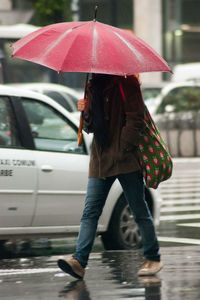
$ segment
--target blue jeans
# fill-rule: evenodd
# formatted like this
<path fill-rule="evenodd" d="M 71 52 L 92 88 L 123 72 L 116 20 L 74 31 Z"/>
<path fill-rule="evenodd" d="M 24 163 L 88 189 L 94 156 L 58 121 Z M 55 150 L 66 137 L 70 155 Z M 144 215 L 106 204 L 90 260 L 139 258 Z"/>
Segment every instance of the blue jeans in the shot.
<path fill-rule="evenodd" d="M 142 240 L 144 256 L 146 259 L 154 261 L 160 261 L 159 246 L 156 235 L 153 220 L 147 204 L 145 198 L 143 178 L 140 171 L 136 171 L 128 174 L 122 174 L 104 179 L 94 178 L 89 178 L 88 183 L 86 200 L 80 226 L 80 230 L 74 256 L 84 268 L 87 264 L 90 252 L 91 252 L 96 233 L 99 218 L 102 212 L 107 196 L 112 185 L 115 180 L 118 179 L 123 189 L 125 197 L 133 213 L 135 220 L 138 225 Z"/>

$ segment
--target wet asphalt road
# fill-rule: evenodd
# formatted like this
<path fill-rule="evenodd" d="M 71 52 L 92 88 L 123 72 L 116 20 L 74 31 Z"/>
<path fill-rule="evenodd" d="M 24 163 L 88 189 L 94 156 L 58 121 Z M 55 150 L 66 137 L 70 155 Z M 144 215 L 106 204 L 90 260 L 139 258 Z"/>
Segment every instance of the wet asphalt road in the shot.
<path fill-rule="evenodd" d="M 164 269 L 156 276 L 139 278 L 137 274 L 142 256 L 140 251 L 136 250 L 132 251 L 103 251 L 102 246 L 96 248 L 96 253 L 92 252 L 84 281 L 78 281 L 59 270 L 56 263 L 58 256 L 35 257 L 31 258 L 5 259 L 0 260 L 0 300 L 19 300 L 43 300 L 47 299 L 94 300 L 128 299 L 147 300 L 200 300 L 200 188 L 199 184 L 200 180 L 200 160 L 192 159 L 194 160 L 183 160 L 176 161 L 173 176 L 168 182 L 162 184 L 161 191 L 164 199 L 161 211 L 161 221 L 158 230 L 158 235 L 161 247 L 162 260 L 164 263 Z"/>
<path fill-rule="evenodd" d="M 58 299 L 83 300 L 92 300 L 96 299 L 109 300 L 114 299 L 161 300 L 169 300 L 173 299 L 178 300 L 200 300 L 200 246 L 184 246 L 182 247 L 162 247 L 162 258 L 165 265 L 164 269 L 156 276 L 148 277 L 138 277 L 137 272 L 140 260 L 140 253 L 137 251 L 123 251 L 92 253 L 84 281 L 78 281 L 65 274 L 57 268 L 56 261 L 58 257 L 46 257 L 22 259 L 5 260 L 1 261 L 0 274 L 0 299 L 7 300 L 30 300 L 52 300 Z"/>

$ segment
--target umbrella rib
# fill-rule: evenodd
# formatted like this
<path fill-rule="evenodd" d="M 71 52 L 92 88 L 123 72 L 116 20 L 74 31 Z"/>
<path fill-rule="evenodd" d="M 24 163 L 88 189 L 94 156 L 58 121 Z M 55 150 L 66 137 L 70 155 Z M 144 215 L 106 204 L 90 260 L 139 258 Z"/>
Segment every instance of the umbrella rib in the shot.
<path fill-rule="evenodd" d="M 144 59 L 143 58 L 140 52 L 138 52 L 136 48 L 123 37 L 118 33 L 114 31 L 114 34 L 126 45 L 137 58 L 140 62 Z"/>
<path fill-rule="evenodd" d="M 54 47 L 58 45 L 69 33 L 70 35 L 70 31 L 71 33 L 73 29 L 71 28 L 69 29 L 62 34 L 61 34 L 59 38 L 52 42 L 50 46 L 47 48 L 47 50 L 42 53 L 43 57 L 44 57 L 54 49 Z"/>
<path fill-rule="evenodd" d="M 93 37 L 92 52 L 92 58 L 91 71 L 91 73 L 93 69 L 96 62 L 96 56 L 97 52 L 96 50 L 98 38 L 98 33 L 96 27 L 96 22 L 94 22 Z"/>
<path fill-rule="evenodd" d="M 64 38 L 74 30 L 82 26 L 84 26 L 88 23 L 86 21 L 85 24 L 78 25 L 71 28 L 66 31 L 62 34 L 60 36 L 57 40 L 53 41 L 52 43 L 46 51 L 47 52 L 43 52 L 44 57 L 45 56 L 54 49 L 54 47 L 58 45 Z M 59 73 L 62 69 L 63 63 L 62 63 L 59 70 L 58 71 Z"/>
<path fill-rule="evenodd" d="M 71 28 L 71 31 L 75 30 L 80 27 L 86 26 L 88 23 L 89 22 L 84 22 L 86 23 L 75 26 Z M 60 66 L 60 70 L 59 68 L 58 72 L 62 71 L 63 66 L 65 63 L 66 59 L 64 59 L 61 65 Z M 69 48 L 67 53 L 65 54 L 65 58 L 66 57 L 68 53 L 72 47 L 73 43 L 69 46 L 71 47 Z M 75 41 L 77 38 L 77 37 L 73 40 Z"/>
<path fill-rule="evenodd" d="M 47 30 L 48 32 L 48 28 L 44 27 L 45 28 L 42 28 L 31 33 L 19 40 L 13 44 L 12 45 L 13 49 L 14 48 L 15 55 L 17 52 L 17 51 L 22 49 L 22 47 L 29 45 L 27 44 L 34 42 L 32 41 L 36 39 L 40 36 L 41 32 L 42 34 L 46 32 Z M 18 45 L 18 42 L 22 43 L 20 42 L 24 41 L 23 43 L 25 44 L 21 45 L 20 44 L 20 48 L 15 50 L 15 46 L 16 47 L 18 48 L 17 43 Z M 27 40 L 28 38 L 28 42 Z"/>

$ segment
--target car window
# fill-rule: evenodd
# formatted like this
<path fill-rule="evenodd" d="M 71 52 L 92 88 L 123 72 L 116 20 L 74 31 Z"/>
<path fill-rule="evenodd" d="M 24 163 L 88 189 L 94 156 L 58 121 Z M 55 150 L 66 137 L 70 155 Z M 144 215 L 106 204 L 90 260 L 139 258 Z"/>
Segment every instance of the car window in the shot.
<path fill-rule="evenodd" d="M 142 93 L 144 101 L 145 101 L 152 98 L 156 98 L 159 94 L 161 92 L 161 88 L 156 88 L 157 87 L 153 88 L 144 88 L 142 89 Z"/>
<path fill-rule="evenodd" d="M 8 97 L 0 97 L 0 146 L 5 146 L 5 147 L 9 146 L 13 147 L 20 146 L 19 135 L 18 133 L 16 124 L 12 109 L 11 108 L 10 103 Z"/>
<path fill-rule="evenodd" d="M 67 92 L 63 92 L 63 90 L 61 93 L 63 96 L 64 97 L 67 99 L 70 97 L 70 99 L 72 102 L 75 108 L 75 111 L 77 111 L 77 103 L 79 99 L 71 94 L 67 94 Z"/>
<path fill-rule="evenodd" d="M 23 106 L 27 115 L 31 129 L 36 149 L 38 150 L 55 151 L 62 152 L 79 153 L 85 153 L 84 148 L 77 145 L 77 131 L 69 121 L 63 117 L 60 113 L 55 110 L 50 106 L 45 104 L 38 101 L 27 99 L 22 99 Z"/>
<path fill-rule="evenodd" d="M 192 87 L 194 86 L 184 86 L 182 87 L 174 88 L 163 98 L 161 103 L 157 109 L 156 113 L 161 113 L 161 114 L 166 112 L 170 113 L 171 112 L 175 113 L 180 112 L 196 111 L 200 110 L 200 87 L 198 86 Z"/>
<path fill-rule="evenodd" d="M 56 101 L 58 103 L 68 110 L 69 112 L 73 112 L 74 110 L 71 105 L 70 102 L 71 102 L 69 98 L 68 100 L 69 96 L 68 98 L 64 98 L 60 93 L 52 91 L 44 90 L 43 93 L 44 94 L 50 97 Z"/>

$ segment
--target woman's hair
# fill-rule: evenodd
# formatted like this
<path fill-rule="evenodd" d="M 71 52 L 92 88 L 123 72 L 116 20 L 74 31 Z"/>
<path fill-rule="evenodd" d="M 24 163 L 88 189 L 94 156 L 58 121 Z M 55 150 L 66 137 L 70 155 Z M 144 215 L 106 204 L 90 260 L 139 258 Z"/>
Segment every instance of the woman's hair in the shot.
<path fill-rule="evenodd" d="M 114 75 L 102 74 L 93 74 L 91 82 L 92 98 L 92 103 L 91 107 L 93 118 L 93 123 L 94 135 L 100 147 L 103 148 L 108 144 L 108 138 L 107 133 L 108 133 L 107 129 L 107 125 L 104 116 L 104 109 L 103 92 L 106 87 L 109 83 L 111 79 Z"/>
<path fill-rule="evenodd" d="M 92 77 L 91 81 L 92 101 L 91 110 L 93 118 L 93 127 L 94 135 L 99 145 L 102 149 L 106 147 L 108 144 L 108 132 L 107 123 L 104 116 L 104 109 L 103 92 L 113 77 L 117 76 L 118 75 L 98 74 L 93 74 Z M 131 80 L 132 84 L 138 86 L 140 85 L 139 75 L 137 74 L 133 74 L 135 75 L 128 76 L 127 80 Z"/>

